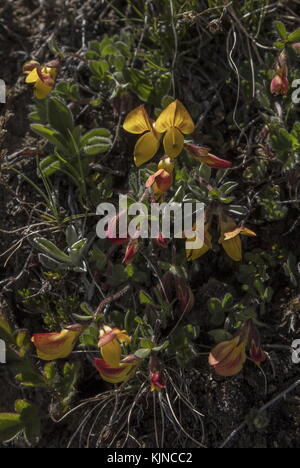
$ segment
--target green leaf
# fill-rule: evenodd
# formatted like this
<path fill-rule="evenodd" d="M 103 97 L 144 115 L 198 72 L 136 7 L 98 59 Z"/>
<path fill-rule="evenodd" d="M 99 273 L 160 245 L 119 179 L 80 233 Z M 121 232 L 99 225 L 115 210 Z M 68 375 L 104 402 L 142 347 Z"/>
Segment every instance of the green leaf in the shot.
<path fill-rule="evenodd" d="M 2 442 L 6 442 L 11 440 L 17 436 L 23 429 L 23 425 L 22 423 L 20 414 L 10 413 L 0 413 L 0 441 Z"/>
<path fill-rule="evenodd" d="M 213 313 L 222 312 L 222 305 L 221 301 L 217 298 L 210 298 L 208 302 L 208 308 L 210 313 Z"/>
<path fill-rule="evenodd" d="M 287 40 L 288 38 L 288 34 L 285 25 L 280 21 L 275 21 L 275 26 L 277 31 L 279 35 L 283 40 Z"/>
<path fill-rule="evenodd" d="M 222 308 L 225 310 L 232 307 L 233 303 L 233 298 L 232 294 L 228 293 L 224 296 L 222 303 Z"/>
<path fill-rule="evenodd" d="M 59 262 L 48 256 L 43 254 L 40 254 L 38 255 L 39 261 L 46 270 L 55 272 L 67 269 L 66 265 L 63 263 Z"/>
<path fill-rule="evenodd" d="M 0 315 L 0 338 L 4 340 L 5 342 L 10 343 L 15 343 L 15 339 L 13 333 L 13 331 L 8 321 L 4 315 Z"/>
<path fill-rule="evenodd" d="M 55 379 L 57 374 L 56 367 L 56 363 L 54 362 L 49 362 L 51 363 L 47 363 L 44 367 L 44 371 L 43 371 L 45 379 L 50 383 Z"/>
<path fill-rule="evenodd" d="M 29 445 L 34 445 L 38 442 L 40 434 L 41 426 L 40 416 L 38 408 L 33 404 L 25 400 L 16 400 L 15 405 L 16 410 L 21 416 L 21 420 L 24 426 L 24 432 L 26 440 Z"/>
<path fill-rule="evenodd" d="M 134 353 L 136 357 L 138 357 L 140 359 L 147 359 L 145 358 L 149 357 L 150 353 L 151 353 L 151 349 L 150 349 L 143 348 L 139 349 Z"/>
<path fill-rule="evenodd" d="M 280 41 L 275 42 L 273 45 L 275 45 L 273 46 L 280 50 L 283 50 L 285 48 L 286 44 L 287 43 Z"/>
<path fill-rule="evenodd" d="M 62 162 L 57 159 L 55 155 L 55 154 L 48 156 L 41 161 L 39 165 L 39 169 L 43 174 L 45 177 L 49 177 L 55 173 L 63 167 Z"/>
<path fill-rule="evenodd" d="M 232 336 L 230 333 L 223 329 L 216 329 L 208 332 L 209 335 L 213 338 L 216 343 L 220 343 L 220 342 L 229 340 L 233 337 Z"/>
<path fill-rule="evenodd" d="M 90 62 L 90 69 L 99 79 L 103 79 L 106 74 L 109 70 L 109 64 L 104 60 L 97 60 L 99 61 L 94 61 Z"/>
<path fill-rule="evenodd" d="M 32 130 L 41 137 L 46 139 L 56 147 L 65 153 L 66 149 L 66 142 L 60 133 L 53 129 L 40 124 L 32 124 L 31 127 Z"/>
<path fill-rule="evenodd" d="M 287 40 L 292 43 L 295 42 L 296 42 L 300 41 L 300 28 L 299 28 L 290 34 L 288 36 Z"/>
<path fill-rule="evenodd" d="M 88 132 L 84 135 L 82 137 L 80 141 L 80 146 L 81 148 L 85 146 L 90 144 L 90 140 L 91 140 L 95 137 L 110 139 L 111 141 L 111 136 L 112 136 L 110 131 L 104 128 L 97 128 Z"/>
<path fill-rule="evenodd" d="M 170 341 L 166 341 L 160 346 L 154 347 L 152 350 L 152 351 L 157 352 L 158 352 L 162 351 L 168 347 L 170 343 L 168 342 Z"/>
<path fill-rule="evenodd" d="M 69 136 L 69 131 L 74 131 L 74 121 L 72 112 L 69 109 L 62 101 L 53 97 L 49 99 L 48 108 L 48 117 L 51 127 L 66 136 Z"/>
<path fill-rule="evenodd" d="M 154 343 L 152 341 L 144 339 L 143 338 L 140 342 L 141 347 L 145 349 L 150 349 L 150 350 L 154 348 Z"/>
<path fill-rule="evenodd" d="M 70 257 L 58 248 L 50 241 L 44 238 L 38 237 L 37 237 L 33 239 L 33 242 L 38 249 L 51 257 L 52 257 L 57 260 L 64 263 L 70 263 Z"/>
<path fill-rule="evenodd" d="M 125 69 L 123 72 L 125 80 L 127 80 L 132 91 L 137 94 L 137 95 L 142 101 L 149 102 L 151 101 L 151 96 L 154 90 L 153 86 L 148 82 L 146 76 L 144 72 L 136 69 Z"/>
<path fill-rule="evenodd" d="M 133 309 L 129 309 L 126 314 L 125 316 L 124 323 L 124 328 L 130 333 L 132 333 L 136 327 L 135 317 L 136 315 L 135 311 Z"/>
<path fill-rule="evenodd" d="M 153 305 L 153 301 L 150 295 L 148 295 L 145 291 L 141 290 L 139 294 L 139 298 L 140 304 L 144 305 L 147 304 Z"/>

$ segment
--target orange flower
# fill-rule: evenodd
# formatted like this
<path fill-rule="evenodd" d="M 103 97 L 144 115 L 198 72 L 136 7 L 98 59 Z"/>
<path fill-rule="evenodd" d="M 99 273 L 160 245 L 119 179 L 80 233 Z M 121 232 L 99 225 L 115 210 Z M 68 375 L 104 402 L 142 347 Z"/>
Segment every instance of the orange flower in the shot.
<path fill-rule="evenodd" d="M 152 186 L 155 193 L 159 192 L 160 193 L 164 193 L 168 191 L 172 185 L 173 183 L 173 175 L 163 169 L 159 169 L 157 172 L 149 177 L 146 183 L 146 187 L 148 188 Z"/>
<path fill-rule="evenodd" d="M 50 333 L 34 334 L 31 340 L 36 348 L 37 354 L 40 359 L 48 361 L 65 358 L 69 356 L 73 350 L 77 340 L 85 328 L 83 325 L 76 324 L 65 328 L 59 333 Z"/>
<path fill-rule="evenodd" d="M 100 331 L 100 339 L 98 345 L 101 351 L 102 356 L 108 365 L 113 368 L 118 368 L 121 360 L 121 348 L 120 343 L 130 343 L 131 339 L 128 334 L 126 330 L 121 330 L 116 328 L 112 328 L 108 326 L 104 326 Z"/>
<path fill-rule="evenodd" d="M 223 376 L 232 376 L 237 374 L 241 371 L 246 360 L 246 342 L 240 342 L 239 335 L 233 339 L 227 342 L 223 342 L 218 344 L 211 352 L 209 356 L 209 363 L 215 370 L 218 375 Z"/>
<path fill-rule="evenodd" d="M 247 358 L 246 354 L 246 350 L 250 345 L 250 358 L 258 365 L 266 359 L 265 353 L 261 350 L 260 339 L 258 331 L 251 320 L 248 320 L 239 330 L 236 336 L 231 340 L 222 342 L 215 346 L 212 350 L 209 356 L 209 363 L 214 369 L 219 376 L 233 376 L 237 374 L 242 370 Z"/>
<path fill-rule="evenodd" d="M 107 382 L 115 384 L 125 382 L 132 378 L 135 374 L 136 368 L 140 360 L 132 355 L 133 356 L 128 356 L 115 367 L 110 366 L 104 359 L 98 358 L 94 359 L 94 364 L 100 375 L 103 380 Z"/>

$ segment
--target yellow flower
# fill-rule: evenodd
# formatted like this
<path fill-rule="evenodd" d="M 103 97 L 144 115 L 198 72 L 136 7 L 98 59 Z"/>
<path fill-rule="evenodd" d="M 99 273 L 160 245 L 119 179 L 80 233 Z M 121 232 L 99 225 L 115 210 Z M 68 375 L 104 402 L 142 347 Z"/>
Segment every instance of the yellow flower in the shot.
<path fill-rule="evenodd" d="M 26 63 L 23 67 L 23 73 L 27 75 L 26 79 L 26 83 L 34 84 L 34 96 L 38 99 L 45 99 L 50 93 L 54 86 L 56 78 L 58 73 L 59 61 L 55 61 L 50 63 L 52 67 L 45 65 L 41 66 L 37 61 L 31 61 Z"/>
<path fill-rule="evenodd" d="M 225 251 L 230 258 L 237 262 L 242 261 L 242 244 L 240 234 L 251 236 L 256 236 L 256 233 L 250 230 L 245 227 L 237 227 L 237 226 L 233 218 L 223 214 L 220 221 L 220 226 L 221 236 L 219 241 L 222 245 Z"/>
<path fill-rule="evenodd" d="M 175 163 L 174 162 L 171 158 L 165 157 L 161 159 L 158 165 L 158 170 L 162 169 L 166 171 L 171 174 L 173 173 L 175 167 Z"/>
<path fill-rule="evenodd" d="M 243 366 L 246 361 L 246 342 L 240 342 L 240 337 L 238 336 L 229 341 L 219 343 L 216 347 L 214 347 L 209 356 L 209 363 L 215 370 L 218 375 L 223 376 L 232 376 L 238 374 L 242 370 Z"/>
<path fill-rule="evenodd" d="M 199 249 L 187 249 L 186 247 L 186 252 L 187 260 L 189 261 L 193 261 L 199 258 L 208 252 L 212 247 L 212 236 L 209 231 L 210 227 L 210 223 L 206 223 L 208 224 L 205 224 L 204 233 L 204 241 L 203 246 Z M 200 234 L 196 233 L 194 238 L 190 239 L 188 239 L 188 242 L 196 242 L 198 237 L 199 242 L 200 240 L 199 235 Z"/>
<path fill-rule="evenodd" d="M 184 134 L 191 134 L 195 129 L 194 122 L 186 109 L 180 101 L 176 100 L 169 105 L 160 115 L 155 124 L 155 129 L 160 133 L 166 133 L 163 141 L 166 154 L 171 158 L 176 158 L 181 152 L 184 146 Z"/>
<path fill-rule="evenodd" d="M 34 334 L 31 340 L 36 348 L 37 354 L 39 358 L 46 361 L 50 361 L 58 359 L 62 359 L 68 357 L 73 350 L 77 340 L 83 331 L 85 327 L 78 324 L 67 327 L 58 333 L 50 333 Z"/>
<path fill-rule="evenodd" d="M 160 144 L 160 135 L 156 131 L 151 120 L 150 119 L 144 106 L 140 106 L 129 113 L 125 120 L 123 127 L 127 132 L 135 134 L 143 134 L 138 140 L 135 146 L 134 153 L 134 160 L 137 167 L 138 167 L 152 159 L 158 151 Z"/>
<path fill-rule="evenodd" d="M 259 333 L 251 319 L 242 325 L 234 338 L 228 341 L 221 342 L 213 348 L 209 355 L 209 363 L 214 369 L 219 376 L 233 376 L 239 373 L 242 369 L 246 361 L 246 350 L 250 345 L 250 357 L 257 365 L 266 360 L 266 355 L 261 348 Z"/>
<path fill-rule="evenodd" d="M 100 339 L 98 345 L 101 350 L 102 357 L 108 365 L 112 368 L 118 368 L 121 360 L 121 342 L 130 343 L 131 339 L 128 334 L 126 330 L 120 330 L 116 328 L 112 329 L 111 327 L 105 326 L 100 330 Z"/>
<path fill-rule="evenodd" d="M 123 361 L 119 362 L 117 366 L 113 367 L 108 364 L 104 359 L 94 359 L 94 364 L 100 375 L 103 380 L 109 383 L 113 383 L 115 384 L 125 382 L 132 378 L 135 374 L 136 368 L 140 360 L 133 355 L 131 355 L 126 357 Z"/>

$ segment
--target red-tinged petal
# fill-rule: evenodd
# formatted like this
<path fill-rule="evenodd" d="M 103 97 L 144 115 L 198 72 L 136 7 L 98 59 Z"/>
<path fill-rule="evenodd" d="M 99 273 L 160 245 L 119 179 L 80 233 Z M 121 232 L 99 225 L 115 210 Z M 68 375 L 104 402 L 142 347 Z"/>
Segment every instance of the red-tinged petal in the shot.
<path fill-rule="evenodd" d="M 222 362 L 214 367 L 215 371 L 218 375 L 226 377 L 230 377 L 238 374 L 242 369 L 246 360 L 246 356 L 245 351 L 242 351 L 237 349 L 232 351 L 231 355 L 227 357 L 226 362 Z"/>
<path fill-rule="evenodd" d="M 240 338 L 236 337 L 231 340 L 219 343 L 213 348 L 209 355 L 209 363 L 212 367 L 217 365 L 221 362 L 232 352 L 234 348 L 238 345 L 239 339 Z"/>
<path fill-rule="evenodd" d="M 173 175 L 163 169 L 160 169 L 154 174 L 149 177 L 146 183 L 146 187 L 148 188 L 156 184 L 157 189 L 161 192 L 163 193 L 169 190 L 173 183 Z"/>
<path fill-rule="evenodd" d="M 158 234 L 160 235 L 155 239 L 157 240 L 155 240 L 158 245 L 163 248 L 168 248 L 168 241 L 164 238 L 162 234 Z"/>
<path fill-rule="evenodd" d="M 37 354 L 40 359 L 48 361 L 65 358 L 69 356 L 73 350 L 77 340 L 84 329 L 84 327 L 80 325 L 75 329 L 65 329 L 58 333 L 47 333 L 37 334 L 33 335 L 31 340 L 36 348 Z"/>
<path fill-rule="evenodd" d="M 152 372 L 150 376 L 151 388 L 151 392 L 155 391 L 162 391 L 160 390 L 166 388 L 166 386 L 160 373 L 156 372 Z"/>
<path fill-rule="evenodd" d="M 289 81 L 287 77 L 288 76 L 276 74 L 274 78 L 272 79 L 271 84 L 270 90 L 272 94 L 279 95 L 285 95 L 288 93 L 289 89 Z"/>
<path fill-rule="evenodd" d="M 195 160 L 208 166 L 212 168 L 218 168 L 222 169 L 231 167 L 232 163 L 226 160 L 220 158 L 210 153 L 209 152 L 205 147 L 198 146 L 193 144 L 185 144 L 185 148 L 188 152 Z"/>
<path fill-rule="evenodd" d="M 28 74 L 30 73 L 38 67 L 40 66 L 39 62 L 33 60 L 28 62 L 23 65 L 23 69 L 22 70 L 23 74 Z"/>
<path fill-rule="evenodd" d="M 126 265 L 128 265 L 132 263 L 134 259 L 139 247 L 138 242 L 134 241 L 132 241 L 128 246 L 126 250 L 125 255 L 123 261 Z"/>
<path fill-rule="evenodd" d="M 136 367 L 136 363 L 131 364 L 129 363 L 121 363 L 118 367 L 114 368 L 110 366 L 102 359 L 94 359 L 94 364 L 99 373 L 103 380 L 107 382 L 116 384 L 117 383 L 125 382 L 132 378 L 135 372 Z"/>

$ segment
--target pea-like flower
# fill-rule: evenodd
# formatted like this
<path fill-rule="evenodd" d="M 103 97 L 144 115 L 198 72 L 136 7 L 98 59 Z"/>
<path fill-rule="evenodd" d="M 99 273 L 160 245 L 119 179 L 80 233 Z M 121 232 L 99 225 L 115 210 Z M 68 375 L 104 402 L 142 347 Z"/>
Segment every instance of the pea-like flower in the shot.
<path fill-rule="evenodd" d="M 163 380 L 161 375 L 157 372 L 152 372 L 150 375 L 151 388 L 150 389 L 151 392 L 158 391 L 159 393 L 162 389 L 166 388 L 166 386 Z"/>
<path fill-rule="evenodd" d="M 280 73 L 278 72 L 274 77 L 271 82 L 271 85 L 270 90 L 272 94 L 277 95 L 284 95 L 288 94 L 289 88 L 289 82 L 288 78 L 284 73 Z"/>
<path fill-rule="evenodd" d="M 219 376 L 233 376 L 237 374 L 242 370 L 247 358 L 246 350 L 250 345 L 250 357 L 258 366 L 266 359 L 266 355 L 261 348 L 259 332 L 251 320 L 248 320 L 239 330 L 236 336 L 231 340 L 222 342 L 215 346 L 209 354 L 209 363 L 214 369 Z"/>
<path fill-rule="evenodd" d="M 136 240 L 131 240 L 128 246 L 127 247 L 123 261 L 126 265 L 128 265 L 132 263 L 136 254 L 137 254 L 139 247 L 138 241 L 135 239 Z"/>
<path fill-rule="evenodd" d="M 171 187 L 173 183 L 173 175 L 163 169 L 159 169 L 159 170 L 149 177 L 146 183 L 146 187 L 148 188 L 153 187 L 154 193 L 157 193 L 162 194 L 168 191 Z"/>
<path fill-rule="evenodd" d="M 198 249 L 194 248 L 195 249 L 190 249 L 186 247 L 186 252 L 187 260 L 189 261 L 193 261 L 199 258 L 205 254 L 211 249 L 212 249 L 212 236 L 210 232 L 209 231 L 210 227 L 210 223 L 206 223 L 204 229 L 204 240 L 203 245 L 202 247 Z M 199 235 L 200 234 L 195 231 L 195 236 L 194 238 L 190 238 L 187 242 L 195 242 L 200 241 Z"/>
<path fill-rule="evenodd" d="M 135 374 L 137 365 L 139 364 L 140 360 L 133 355 L 128 356 L 115 367 L 110 366 L 104 359 L 98 358 L 94 359 L 94 364 L 100 375 L 103 380 L 109 383 L 113 383 L 115 384 L 119 383 L 126 382 L 132 378 Z"/>
<path fill-rule="evenodd" d="M 59 333 L 48 333 L 34 334 L 31 339 L 36 348 L 37 356 L 41 359 L 46 361 L 50 361 L 58 359 L 62 359 L 68 357 L 72 352 L 79 337 L 85 328 L 83 325 L 77 324 L 76 325 L 72 325 L 65 328 Z"/>
<path fill-rule="evenodd" d="M 212 350 L 209 356 L 209 363 L 215 370 L 218 375 L 223 376 L 232 376 L 237 374 L 241 371 L 246 360 L 246 342 L 242 340 L 239 336 L 235 337 L 232 340 L 220 343 Z"/>
<path fill-rule="evenodd" d="M 121 359 L 121 343 L 130 343 L 131 339 L 126 330 L 121 330 L 116 328 L 112 328 L 108 326 L 104 326 L 100 331 L 100 339 L 98 345 L 100 349 L 103 358 L 108 365 L 113 368 L 117 368 L 119 366 Z"/>
<path fill-rule="evenodd" d="M 56 78 L 58 73 L 58 69 L 60 64 L 59 60 L 55 60 L 45 65 L 40 65 L 39 62 L 34 61 L 30 61 L 26 63 L 23 67 L 23 73 L 27 75 L 26 79 L 26 83 L 34 85 L 34 96 L 38 99 L 45 99 L 50 93 L 54 87 Z"/>
<path fill-rule="evenodd" d="M 180 101 L 176 100 L 166 107 L 162 112 L 155 123 L 155 130 L 160 133 L 166 133 L 163 142 L 165 151 L 168 156 L 173 159 L 177 157 L 182 152 L 184 145 L 184 136 L 193 133 L 195 129 L 195 125 L 190 115 L 184 106 Z"/>
<path fill-rule="evenodd" d="M 152 159 L 158 151 L 160 144 L 160 136 L 157 132 L 144 106 L 140 106 L 129 113 L 125 120 L 123 127 L 127 132 L 135 134 L 143 134 L 138 140 L 135 146 L 134 153 L 134 159 L 135 163 L 138 167 Z"/>
<path fill-rule="evenodd" d="M 160 392 L 162 389 L 166 388 L 165 382 L 163 377 L 163 373 L 161 368 L 161 364 L 156 355 L 152 354 L 150 357 L 149 367 L 150 369 L 150 385 L 151 383 L 150 391 L 152 392 L 156 391 Z"/>
<path fill-rule="evenodd" d="M 232 166 L 231 162 L 220 158 L 210 153 L 206 148 L 192 144 L 185 144 L 185 148 L 187 151 L 197 162 L 202 163 L 209 167 L 219 169 L 224 169 L 228 168 Z"/>
<path fill-rule="evenodd" d="M 233 260 L 237 262 L 242 261 L 242 244 L 240 234 L 251 236 L 256 236 L 256 233 L 245 227 L 238 227 L 235 221 L 230 217 L 222 213 L 220 221 L 220 227 L 221 235 L 219 240 L 228 256 Z"/>
<path fill-rule="evenodd" d="M 284 49 L 278 56 L 276 60 L 275 67 L 275 74 L 271 82 L 270 90 L 272 94 L 279 95 L 284 95 L 288 94 L 289 88 L 289 81 L 288 76 L 289 72 L 288 65 L 288 59 L 287 54 Z"/>

